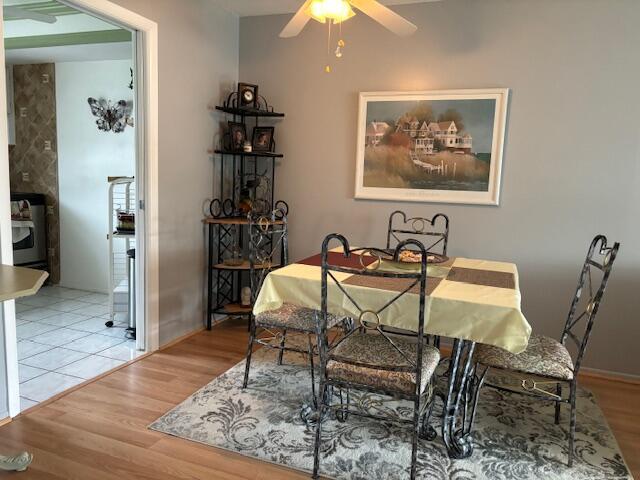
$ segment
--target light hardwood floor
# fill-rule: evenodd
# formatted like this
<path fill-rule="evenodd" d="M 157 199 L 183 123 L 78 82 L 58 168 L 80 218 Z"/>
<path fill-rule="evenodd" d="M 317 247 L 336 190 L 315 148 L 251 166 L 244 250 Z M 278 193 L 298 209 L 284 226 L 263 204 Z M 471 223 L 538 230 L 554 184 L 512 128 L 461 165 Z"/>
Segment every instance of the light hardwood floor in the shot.
<path fill-rule="evenodd" d="M 48 404 L 28 412 L 0 429 L 0 452 L 9 453 L 26 449 L 34 453 L 34 463 L 25 473 L 0 473 L 0 478 L 85 480 L 160 479 L 304 479 L 305 475 L 269 464 L 148 430 L 146 426 L 216 376 L 221 374 L 243 358 L 246 346 L 246 324 L 229 320 L 210 332 L 203 332 L 121 369 Z M 640 477 L 640 385 L 586 377 L 582 384 L 595 392 L 621 446 L 626 459 L 636 478 Z"/>

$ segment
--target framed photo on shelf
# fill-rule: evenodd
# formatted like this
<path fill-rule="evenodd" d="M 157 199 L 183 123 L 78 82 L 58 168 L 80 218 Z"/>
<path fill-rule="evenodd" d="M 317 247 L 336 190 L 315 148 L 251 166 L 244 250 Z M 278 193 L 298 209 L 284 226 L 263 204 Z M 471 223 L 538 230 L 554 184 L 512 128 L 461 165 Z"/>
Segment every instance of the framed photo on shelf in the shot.
<path fill-rule="evenodd" d="M 238 106 L 241 108 L 257 108 L 258 104 L 258 85 L 243 83 L 239 82 L 238 85 Z"/>
<path fill-rule="evenodd" d="M 229 149 L 233 151 L 243 151 L 244 145 L 247 140 L 247 136 L 245 124 L 236 122 L 228 121 L 229 129 Z"/>
<path fill-rule="evenodd" d="M 252 145 L 253 151 L 260 152 L 268 152 L 272 151 L 274 140 L 274 127 L 254 127 L 253 131 L 252 140 Z"/>
<path fill-rule="evenodd" d="M 405 92 L 366 92 L 360 94 L 356 173 L 355 198 L 420 202 L 498 205 L 509 92 L 506 88 L 485 89 Z"/>

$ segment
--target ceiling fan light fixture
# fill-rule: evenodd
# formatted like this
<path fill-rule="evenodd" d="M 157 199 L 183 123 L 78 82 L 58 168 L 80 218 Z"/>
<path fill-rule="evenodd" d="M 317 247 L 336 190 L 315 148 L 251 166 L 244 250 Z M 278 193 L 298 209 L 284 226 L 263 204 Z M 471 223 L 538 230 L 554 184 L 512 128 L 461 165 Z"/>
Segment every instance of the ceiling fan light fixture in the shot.
<path fill-rule="evenodd" d="M 341 23 L 355 16 L 355 13 L 347 0 L 313 0 L 309 6 L 307 12 L 310 17 L 321 23 L 326 23 L 327 19 L 332 20 L 334 24 Z"/>

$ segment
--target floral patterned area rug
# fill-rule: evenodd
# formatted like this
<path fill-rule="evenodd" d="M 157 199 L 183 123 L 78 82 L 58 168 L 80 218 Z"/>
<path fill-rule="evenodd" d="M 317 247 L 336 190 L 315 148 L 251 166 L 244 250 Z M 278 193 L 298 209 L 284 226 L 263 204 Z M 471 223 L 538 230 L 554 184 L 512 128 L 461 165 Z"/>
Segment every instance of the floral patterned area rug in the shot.
<path fill-rule="evenodd" d="M 484 387 L 480 400 L 474 433 L 475 449 L 472 457 L 464 460 L 450 460 L 439 435 L 434 441 L 421 440 L 418 456 L 418 478 L 431 480 L 510 479 L 632 479 L 615 439 L 593 395 L 585 389 L 579 390 L 574 468 L 566 467 L 567 454 L 568 406 L 563 406 L 560 426 L 554 425 L 554 405 Z M 249 386 L 245 391 L 241 387 L 244 371 L 244 360 L 211 382 L 151 425 L 153 430 L 306 472 L 312 470 L 314 433 L 300 418 L 301 405 L 310 398 L 310 376 L 307 368 L 291 354 L 285 354 L 285 365 L 277 366 L 274 352 L 261 349 L 253 354 Z M 339 480 L 405 479 L 409 477 L 412 426 L 364 418 L 352 415 L 342 424 L 332 414 L 323 426 L 321 474 Z M 383 406 L 406 416 L 413 409 L 409 402 L 394 402 Z M 369 394 L 356 395 L 352 393 L 352 400 L 361 405 L 377 404 L 380 397 Z M 439 431 L 438 418 L 441 408 L 438 401 L 431 424 Z"/>

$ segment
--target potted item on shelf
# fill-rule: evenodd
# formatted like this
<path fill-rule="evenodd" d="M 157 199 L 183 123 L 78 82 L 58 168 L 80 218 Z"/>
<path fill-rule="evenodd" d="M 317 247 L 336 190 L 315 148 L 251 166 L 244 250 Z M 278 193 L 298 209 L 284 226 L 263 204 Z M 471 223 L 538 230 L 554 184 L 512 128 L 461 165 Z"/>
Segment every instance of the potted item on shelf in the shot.
<path fill-rule="evenodd" d="M 223 261 L 224 264 L 228 266 L 239 266 L 243 264 L 244 260 L 242 256 L 242 251 L 239 246 L 235 245 L 230 248 L 225 259 Z"/>
<path fill-rule="evenodd" d="M 253 201 L 251 197 L 249 185 L 247 183 L 247 187 L 241 189 L 240 194 L 240 198 L 238 204 L 238 214 L 243 216 L 247 214 L 252 211 L 253 207 Z"/>
<path fill-rule="evenodd" d="M 233 229 L 232 241 L 232 245 L 228 249 L 225 255 L 224 254 L 223 264 L 229 266 L 240 266 L 244 261 L 241 248 L 238 244 L 237 240 L 238 236 L 237 226 Z"/>
<path fill-rule="evenodd" d="M 122 211 L 117 211 L 117 224 L 116 228 L 118 232 L 125 233 L 135 232 L 135 214 L 133 213 Z"/>
<path fill-rule="evenodd" d="M 238 200 L 237 204 L 233 204 L 233 215 L 245 217 L 249 212 L 266 213 L 271 212 L 271 203 L 270 199 L 272 195 L 271 185 L 271 181 L 266 173 L 258 174 L 244 174 L 243 178 L 237 177 L 236 186 L 236 193 L 235 195 Z"/>
<path fill-rule="evenodd" d="M 245 142 L 247 141 L 247 137 L 245 124 L 236 122 L 228 121 L 229 129 L 229 149 L 233 151 L 243 151 Z"/>
<path fill-rule="evenodd" d="M 272 149 L 274 141 L 274 127 L 265 127 L 257 126 L 253 128 L 252 143 L 253 151 L 258 152 L 270 152 L 274 149 Z"/>

